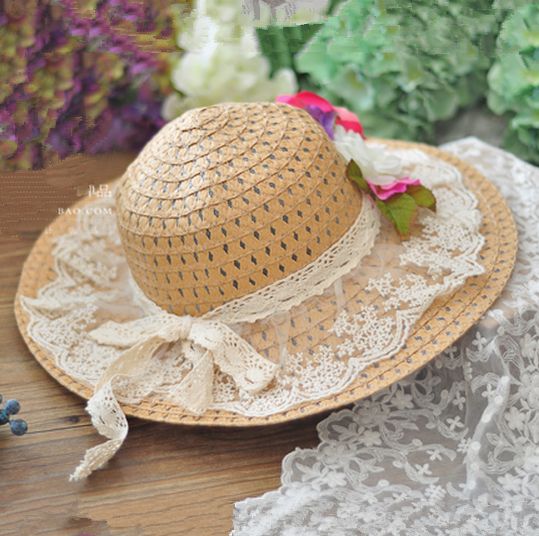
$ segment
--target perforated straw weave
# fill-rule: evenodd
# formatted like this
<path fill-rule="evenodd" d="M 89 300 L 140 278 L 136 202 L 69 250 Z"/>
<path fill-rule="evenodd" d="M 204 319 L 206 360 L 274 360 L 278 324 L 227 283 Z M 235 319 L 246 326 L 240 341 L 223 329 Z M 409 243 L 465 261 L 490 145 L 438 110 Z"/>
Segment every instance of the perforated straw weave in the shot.
<path fill-rule="evenodd" d="M 165 126 L 147 145 L 126 172 L 119 187 L 116 202 L 119 228 L 128 264 L 138 285 L 151 300 L 173 314 L 199 316 L 225 303 L 254 292 L 284 278 L 308 265 L 342 237 L 357 218 L 362 206 L 362 194 L 345 176 L 345 162 L 319 124 L 303 110 L 273 103 L 219 104 L 190 111 Z"/>

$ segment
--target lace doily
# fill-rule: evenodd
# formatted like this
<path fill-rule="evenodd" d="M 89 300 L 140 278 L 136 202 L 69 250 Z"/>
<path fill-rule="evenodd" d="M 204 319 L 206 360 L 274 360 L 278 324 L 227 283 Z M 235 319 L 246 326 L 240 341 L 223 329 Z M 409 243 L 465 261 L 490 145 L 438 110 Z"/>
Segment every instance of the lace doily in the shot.
<path fill-rule="evenodd" d="M 211 371 L 213 384 L 211 408 L 251 416 L 263 416 L 282 412 L 302 402 L 323 398 L 345 389 L 367 365 L 392 357 L 402 346 L 415 323 L 436 298 L 462 285 L 466 278 L 484 272 L 478 256 L 484 242 L 479 230 L 481 217 L 475 196 L 464 185 L 459 169 L 417 150 L 395 150 L 410 175 L 419 177 L 437 196 L 438 213 L 423 212 L 420 217 L 422 232 L 404 243 L 397 239 L 388 224 L 384 225 L 372 251 L 359 266 L 342 275 L 320 296 L 314 296 L 256 322 L 230 325 L 232 336 L 244 340 L 278 368 L 274 380 L 259 393 L 246 390 L 222 367 Z M 39 290 L 36 298 L 20 297 L 28 319 L 27 335 L 53 357 L 57 367 L 70 377 L 91 388 L 101 381 L 106 370 L 125 350 L 124 341 L 98 336 L 107 321 L 130 323 L 148 334 L 156 322 L 133 285 L 119 242 L 112 201 L 105 199 L 91 201 L 77 208 L 75 226 L 57 238 L 53 252 L 53 267 L 57 277 Z M 93 400 L 89 408 L 97 429 L 109 438 L 109 453 L 116 450 L 127 434 L 127 422 L 117 401 L 135 405 L 145 400 L 175 406 L 185 400 L 182 381 L 204 360 L 197 341 L 194 346 L 175 344 L 165 336 L 166 345 L 145 360 L 144 367 L 114 381 L 99 400 Z M 349 259 L 356 254 L 357 241 L 343 243 Z M 326 265 L 323 258 L 318 268 L 323 272 Z M 192 351 L 199 352 L 196 359 L 189 358 Z M 303 293 L 299 285 L 295 296 Z"/>
<path fill-rule="evenodd" d="M 539 210 L 539 170 L 502 151 L 471 138 L 450 144 L 445 149 L 471 162 L 500 188 L 514 213 L 519 233 L 519 250 L 514 272 L 501 297 L 479 323 L 455 344 L 416 374 L 358 403 L 353 408 L 334 413 L 317 426 L 321 442 L 317 448 L 297 450 L 284 458 L 281 489 L 236 504 L 233 536 L 348 536 L 352 534 L 442 536 L 539 535 Z"/>

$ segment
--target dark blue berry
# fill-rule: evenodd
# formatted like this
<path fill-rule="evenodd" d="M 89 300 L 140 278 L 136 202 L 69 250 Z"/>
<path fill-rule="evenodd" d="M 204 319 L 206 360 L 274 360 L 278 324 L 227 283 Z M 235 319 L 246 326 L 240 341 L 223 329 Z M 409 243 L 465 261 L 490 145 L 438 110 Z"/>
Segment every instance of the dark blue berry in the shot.
<path fill-rule="evenodd" d="M 27 432 L 28 428 L 27 422 L 21 419 L 15 419 L 10 421 L 10 425 L 11 431 L 14 435 L 21 436 L 25 434 Z"/>
<path fill-rule="evenodd" d="M 9 422 L 9 416 L 5 410 L 4 409 L 0 409 L 0 425 L 3 425 Z"/>
<path fill-rule="evenodd" d="M 5 405 L 5 410 L 8 415 L 16 415 L 20 410 L 20 404 L 17 400 L 11 399 L 13 400 L 8 400 Z"/>

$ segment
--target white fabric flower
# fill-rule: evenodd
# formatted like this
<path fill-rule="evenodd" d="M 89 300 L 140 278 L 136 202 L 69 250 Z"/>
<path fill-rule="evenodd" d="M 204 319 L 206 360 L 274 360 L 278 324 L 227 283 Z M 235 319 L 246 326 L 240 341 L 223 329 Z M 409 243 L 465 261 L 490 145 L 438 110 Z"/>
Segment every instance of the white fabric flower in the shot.
<path fill-rule="evenodd" d="M 348 162 L 353 159 L 361 169 L 364 176 L 370 183 L 381 186 L 391 184 L 401 175 L 402 167 L 402 162 L 397 156 L 389 154 L 381 147 L 368 146 L 363 139 L 360 134 L 353 131 L 347 131 L 341 125 L 336 125 L 335 130 L 334 141 L 338 150 Z"/>

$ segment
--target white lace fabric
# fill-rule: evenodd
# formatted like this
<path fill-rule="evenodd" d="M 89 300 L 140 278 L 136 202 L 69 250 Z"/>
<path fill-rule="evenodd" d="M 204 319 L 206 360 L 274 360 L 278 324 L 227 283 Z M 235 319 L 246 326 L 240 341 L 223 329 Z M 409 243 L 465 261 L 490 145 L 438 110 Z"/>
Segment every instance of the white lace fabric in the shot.
<path fill-rule="evenodd" d="M 224 410 L 248 416 L 265 416 L 284 411 L 302 402 L 318 399 L 343 391 L 370 364 L 398 353 L 415 323 L 435 298 L 462 285 L 467 277 L 484 272 L 478 257 L 484 241 L 479 231 L 481 217 L 475 196 L 464 186 L 459 170 L 418 150 L 393 150 L 402 160 L 407 174 L 420 178 L 437 196 L 437 214 L 424 210 L 418 219 L 423 231 L 406 241 L 396 240 L 386 221 L 381 226 L 376 211 L 367 199 L 354 227 L 335 246 L 306 269 L 257 294 L 218 309 L 197 320 L 166 314 L 144 296 L 134 283 L 121 250 L 112 199 L 93 200 L 79 210 L 75 226 L 56 240 L 53 254 L 56 279 L 38 291 L 37 298 L 21 298 L 28 317 L 28 335 L 52 355 L 58 367 L 74 378 L 97 390 L 87 408 L 98 431 L 110 440 L 88 451 L 73 478 L 83 478 L 108 461 L 127 436 L 127 421 L 118 402 L 134 404 L 149 398 L 172 404 L 195 414 L 210 408 Z M 326 312 L 324 337 L 307 349 L 295 350 L 296 324 L 319 306 Z M 267 333 L 276 344 L 263 350 L 259 332 Z M 321 327 L 313 321 L 305 330 Z"/>
<path fill-rule="evenodd" d="M 498 186 L 511 208 L 519 231 L 519 248 L 515 270 L 502 295 L 482 320 L 455 344 L 416 374 L 358 403 L 352 408 L 334 413 L 318 424 L 320 443 L 317 448 L 296 450 L 284 458 L 281 487 L 258 498 L 248 499 L 236 504 L 233 536 L 348 536 L 354 535 L 385 536 L 485 536 L 510 534 L 532 536 L 539 533 L 539 170 L 472 137 L 449 144 L 444 148 L 472 164 Z"/>

